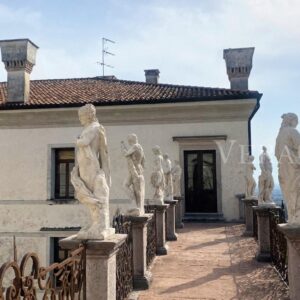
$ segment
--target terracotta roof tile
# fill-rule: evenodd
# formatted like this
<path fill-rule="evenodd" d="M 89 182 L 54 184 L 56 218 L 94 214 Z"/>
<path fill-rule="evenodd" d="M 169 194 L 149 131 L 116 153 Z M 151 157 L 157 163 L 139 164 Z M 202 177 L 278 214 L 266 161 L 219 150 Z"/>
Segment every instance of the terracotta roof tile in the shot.
<path fill-rule="evenodd" d="M 0 83 L 0 109 L 25 108 L 67 106 L 78 106 L 87 103 L 92 103 L 96 105 L 131 104 L 160 103 L 192 101 L 226 100 L 233 99 L 242 99 L 253 98 L 260 99 L 261 95 L 255 91 L 244 91 L 216 88 L 209 88 L 177 85 L 161 84 L 150 84 L 142 82 L 129 81 L 113 79 L 104 79 L 100 77 L 92 78 L 65 79 L 43 80 L 35 80 L 31 81 L 30 90 L 30 98 L 28 103 L 6 103 L 7 93 L 7 86 L 6 82 Z"/>

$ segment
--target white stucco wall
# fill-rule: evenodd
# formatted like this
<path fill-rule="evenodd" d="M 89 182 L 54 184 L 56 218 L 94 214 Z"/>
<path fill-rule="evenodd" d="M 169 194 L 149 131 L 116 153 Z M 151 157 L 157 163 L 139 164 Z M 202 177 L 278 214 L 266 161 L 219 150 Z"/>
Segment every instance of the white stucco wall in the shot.
<path fill-rule="evenodd" d="M 168 152 L 172 159 L 180 159 L 179 144 L 171 139 L 175 136 L 195 136 L 228 135 L 227 143 L 229 146 L 232 139 L 238 141 L 232 148 L 232 152 L 227 163 L 222 163 L 221 167 L 222 187 L 222 204 L 224 216 L 227 220 L 237 219 L 238 208 L 234 195 L 243 191 L 242 167 L 239 163 L 240 157 L 240 149 L 237 144 L 247 144 L 247 122 L 223 122 L 172 124 L 159 124 L 116 126 L 106 126 L 111 164 L 112 185 L 110 197 L 115 208 L 122 199 L 127 199 L 122 187 L 124 179 L 127 175 L 127 164 L 120 151 L 120 141 L 125 140 L 128 134 L 133 132 L 137 134 L 145 152 L 146 160 L 145 178 L 146 182 L 146 198 L 151 199 L 153 191 L 149 183 L 153 158 L 151 149 L 156 144 L 160 145 L 163 152 Z M 71 145 L 81 131 L 80 127 L 66 128 L 12 129 L 0 129 L 0 140 L 4 142 L 0 148 L 1 165 L 0 174 L 0 200 L 43 201 L 49 199 L 51 182 L 51 167 L 49 146 L 54 145 Z M 43 205 L 29 204 L 24 212 L 22 205 L 13 206 L 6 203 L 0 212 L 5 214 L 0 220 L 0 230 L 8 231 L 14 228 L 15 231 L 23 221 L 23 230 L 37 229 L 48 218 L 47 226 L 75 226 L 82 217 L 77 206 L 65 205 L 57 205 L 47 206 L 47 211 L 42 210 Z M 34 223 L 41 224 L 36 226 L 30 225 Z M 56 212 L 51 215 L 52 209 Z M 66 217 L 61 217 L 61 222 L 59 214 Z M 67 215 L 63 211 L 68 211 Z M 28 213 L 28 217 L 24 216 Z"/>
<path fill-rule="evenodd" d="M 79 203 L 59 204 L 49 201 L 51 197 L 51 187 L 54 183 L 51 174 L 51 147 L 72 147 L 76 138 L 81 131 L 75 109 L 70 110 L 66 109 L 53 112 L 45 110 L 0 112 L 0 158 L 1 162 L 0 179 L 0 264 L 12 257 L 12 236 L 16 234 L 16 239 L 19 257 L 28 250 L 37 252 L 44 264 L 48 264 L 50 257 L 49 251 L 50 237 L 69 235 L 69 232 L 40 232 L 41 227 L 59 228 L 85 226 L 89 219 L 88 213 L 85 207 Z M 256 101 L 240 101 L 187 104 L 152 106 L 97 108 L 97 114 L 100 120 L 106 128 L 111 165 L 112 186 L 110 196 L 110 214 L 112 218 L 118 208 L 124 211 L 131 205 L 122 187 L 124 180 L 127 175 L 127 164 L 120 150 L 120 140 L 126 140 L 128 133 L 136 133 L 145 151 L 146 159 L 145 179 L 146 183 L 146 200 L 152 198 L 153 192 L 150 182 L 153 156 L 151 148 L 159 144 L 163 152 L 168 152 L 172 160 L 180 160 L 183 168 L 182 150 L 205 149 L 212 146 L 212 141 L 203 148 L 202 142 L 195 141 L 190 144 L 173 141 L 173 137 L 227 136 L 227 140 L 220 141 L 223 147 L 229 149 L 233 139 L 235 141 L 227 162 L 220 160 L 217 166 L 217 170 L 220 180 L 218 184 L 221 211 L 227 221 L 239 219 L 238 203 L 235 194 L 244 192 L 244 180 L 243 176 L 244 166 L 240 162 L 241 154 L 239 145 L 248 145 L 248 118 Z M 214 144 L 212 149 L 217 148 Z M 221 157 L 218 151 L 217 156 Z"/>

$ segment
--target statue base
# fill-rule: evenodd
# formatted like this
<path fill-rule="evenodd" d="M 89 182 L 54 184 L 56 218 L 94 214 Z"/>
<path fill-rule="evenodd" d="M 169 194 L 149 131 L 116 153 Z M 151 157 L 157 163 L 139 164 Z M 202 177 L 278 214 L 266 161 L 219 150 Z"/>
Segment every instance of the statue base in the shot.
<path fill-rule="evenodd" d="M 245 197 L 245 194 L 237 194 L 234 196 L 238 199 L 239 207 L 239 219 L 240 221 L 244 221 L 245 218 L 244 213 L 244 202 L 243 204 L 242 199 L 246 198 Z"/>
<path fill-rule="evenodd" d="M 275 208 L 278 206 L 273 202 L 260 202 L 259 200 L 258 205 L 259 207 L 266 208 Z"/>
<path fill-rule="evenodd" d="M 147 268 L 147 226 L 149 221 L 153 218 L 153 214 L 144 214 L 143 216 L 135 217 L 127 217 L 131 221 L 132 227 L 133 254 L 133 283 L 134 289 L 140 290 L 144 290 L 149 288 L 152 278 L 152 274 Z"/>
<path fill-rule="evenodd" d="M 131 208 L 133 209 L 129 209 L 126 213 L 127 216 L 136 217 L 143 216 L 145 214 L 144 209 L 142 210 L 138 208 Z"/>
<path fill-rule="evenodd" d="M 284 224 L 278 224 L 277 226 L 279 230 L 284 234 L 287 241 L 288 247 L 288 273 L 289 285 L 290 299 L 293 300 L 299 299 L 300 291 L 300 284 L 299 286 L 300 278 L 300 224 L 291 224 L 288 223 Z"/>
<path fill-rule="evenodd" d="M 155 205 L 156 213 L 156 254 L 159 255 L 166 255 L 168 251 L 168 248 L 166 244 L 166 234 L 165 217 L 166 210 L 170 206 L 165 204 L 163 205 Z"/>
<path fill-rule="evenodd" d="M 165 204 L 167 204 L 169 205 L 166 211 L 166 240 L 169 241 L 177 241 L 177 235 L 175 229 L 175 215 L 176 217 L 175 208 L 176 206 L 178 201 L 176 200 L 169 200 L 165 199 Z"/>
<path fill-rule="evenodd" d="M 175 209 L 176 215 L 176 219 L 175 223 L 176 228 L 184 228 L 184 224 L 182 220 L 183 219 L 182 214 L 183 216 L 182 209 L 183 198 L 184 199 L 182 196 L 174 196 L 174 200 L 176 200 L 178 201 Z"/>
<path fill-rule="evenodd" d="M 90 227 L 81 229 L 76 236 L 76 239 L 79 240 L 104 240 L 115 233 L 115 229 L 113 228 L 108 228 L 103 230 L 103 226 L 100 226 L 99 224 L 95 224 Z"/>
<path fill-rule="evenodd" d="M 164 205 L 164 201 L 163 198 L 161 199 L 152 199 L 148 200 L 148 205 L 154 206 L 158 205 L 159 206 Z"/>
<path fill-rule="evenodd" d="M 270 262 L 271 260 L 271 252 L 270 229 L 270 212 L 279 208 L 274 205 L 263 204 L 263 205 L 254 206 L 253 209 L 256 213 L 257 218 L 257 222 L 258 250 L 256 256 L 257 261 L 262 262 Z"/>
<path fill-rule="evenodd" d="M 73 250 L 78 248 L 81 243 L 84 243 L 86 248 L 86 293 L 87 291 L 86 299 L 95 299 L 99 300 L 116 299 L 116 283 L 117 285 L 116 270 L 117 266 L 116 259 L 117 253 L 122 245 L 125 241 L 127 236 L 126 234 L 112 234 L 108 239 L 100 240 L 78 240 L 76 236 L 71 236 L 60 241 L 59 244 L 63 249 Z"/>
<path fill-rule="evenodd" d="M 246 226 L 245 230 L 243 234 L 245 236 L 253 236 L 253 206 L 257 206 L 258 205 L 258 201 L 257 198 L 253 197 L 249 198 L 242 199 L 242 200 L 244 204 L 245 224 Z"/>

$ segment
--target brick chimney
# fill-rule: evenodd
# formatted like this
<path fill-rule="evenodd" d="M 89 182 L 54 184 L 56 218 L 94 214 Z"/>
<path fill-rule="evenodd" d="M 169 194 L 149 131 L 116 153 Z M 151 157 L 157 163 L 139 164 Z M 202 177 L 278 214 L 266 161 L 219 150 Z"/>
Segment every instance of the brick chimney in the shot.
<path fill-rule="evenodd" d="M 223 57 L 225 59 L 226 63 L 227 72 L 231 87 L 231 89 L 242 90 L 248 90 L 248 80 L 252 67 L 252 60 L 254 52 L 254 46 L 249 48 L 225 49 L 224 48 Z"/>
<path fill-rule="evenodd" d="M 159 75 L 160 71 L 157 69 L 150 69 L 146 70 L 143 71 L 145 71 L 146 83 L 158 84 Z"/>
<path fill-rule="evenodd" d="M 30 74 L 35 63 L 36 53 L 38 47 L 34 44 L 28 39 L 18 39 L 14 40 L 4 40 L 0 41 L 0 45 L 2 58 L 2 62 L 3 62 L 7 71 L 7 102 L 26 102 L 29 100 L 30 84 Z"/>

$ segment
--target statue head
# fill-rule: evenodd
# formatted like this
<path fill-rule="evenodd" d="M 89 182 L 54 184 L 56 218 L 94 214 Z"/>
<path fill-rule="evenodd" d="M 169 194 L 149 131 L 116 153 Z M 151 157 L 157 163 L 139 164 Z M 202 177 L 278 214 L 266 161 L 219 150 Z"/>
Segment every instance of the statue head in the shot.
<path fill-rule="evenodd" d="M 138 141 L 137 135 L 135 134 L 129 134 L 127 138 L 128 140 L 129 145 L 133 145 L 137 143 Z"/>
<path fill-rule="evenodd" d="M 163 157 L 165 160 L 169 159 L 169 155 L 170 154 L 166 153 L 163 155 Z"/>
<path fill-rule="evenodd" d="M 296 128 L 298 124 L 298 118 L 296 114 L 292 113 L 288 113 L 284 114 L 280 117 L 283 119 L 282 122 L 281 127 L 291 127 Z"/>
<path fill-rule="evenodd" d="M 157 145 L 153 147 L 152 150 L 155 155 L 161 155 L 161 150 L 159 146 Z"/>
<path fill-rule="evenodd" d="M 97 118 L 96 117 L 96 110 L 94 105 L 90 104 L 86 104 L 80 108 L 78 112 L 79 118 L 80 121 L 83 126 L 87 125 L 93 122 L 98 122 Z"/>
<path fill-rule="evenodd" d="M 267 151 L 267 147 L 265 146 L 263 146 L 262 149 L 265 154 Z"/>

